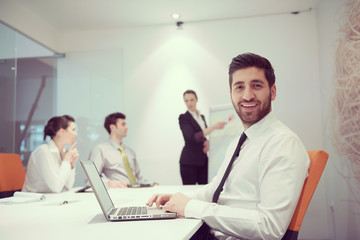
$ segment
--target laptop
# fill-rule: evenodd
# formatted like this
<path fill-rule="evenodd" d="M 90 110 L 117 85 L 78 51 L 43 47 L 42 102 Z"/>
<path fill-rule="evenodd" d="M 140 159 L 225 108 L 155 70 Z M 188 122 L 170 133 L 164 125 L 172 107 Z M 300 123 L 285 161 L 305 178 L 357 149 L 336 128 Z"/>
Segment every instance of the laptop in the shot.
<path fill-rule="evenodd" d="M 81 165 L 83 168 L 91 185 L 91 186 L 105 217 L 109 221 L 118 221 L 141 220 L 166 219 L 171 219 L 176 218 L 177 214 L 176 213 L 166 212 L 165 210 L 157 208 L 151 208 L 144 206 L 133 206 L 127 207 L 115 208 L 113 203 L 107 190 L 93 161 L 87 160 L 81 160 Z"/>

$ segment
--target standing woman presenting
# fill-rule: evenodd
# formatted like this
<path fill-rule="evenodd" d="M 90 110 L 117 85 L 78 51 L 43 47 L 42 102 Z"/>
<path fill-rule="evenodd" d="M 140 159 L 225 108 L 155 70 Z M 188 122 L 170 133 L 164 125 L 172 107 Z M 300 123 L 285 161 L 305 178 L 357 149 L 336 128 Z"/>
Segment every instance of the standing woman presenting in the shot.
<path fill-rule="evenodd" d="M 75 130 L 75 122 L 74 118 L 68 115 L 56 116 L 50 119 L 44 129 L 44 141 L 47 135 L 52 139 L 47 143 L 41 145 L 31 153 L 27 169 L 24 185 L 22 191 L 26 192 L 57 193 L 62 191 L 71 189 L 74 183 L 75 177 L 75 164 L 79 156 L 76 146 L 75 138 L 77 134 Z M 64 147 L 71 144 L 71 146 L 68 150 L 64 151 Z"/>
<path fill-rule="evenodd" d="M 192 90 L 186 90 L 183 95 L 184 101 L 188 109 L 184 114 L 180 114 L 179 119 L 179 124 L 184 138 L 185 144 L 180 157 L 180 170 L 182 181 L 184 185 L 197 184 L 208 184 L 208 158 L 207 153 L 209 149 L 209 143 L 206 136 L 216 129 L 223 129 L 227 122 L 218 122 L 208 128 L 207 126 L 204 115 L 200 114 L 196 107 L 198 100 L 196 93 Z"/>

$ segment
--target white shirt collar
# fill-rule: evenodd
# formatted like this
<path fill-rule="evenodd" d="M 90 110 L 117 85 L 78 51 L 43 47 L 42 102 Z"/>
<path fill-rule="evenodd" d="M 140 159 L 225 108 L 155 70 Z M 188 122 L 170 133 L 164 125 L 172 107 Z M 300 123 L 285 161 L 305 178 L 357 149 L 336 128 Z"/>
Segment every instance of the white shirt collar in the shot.
<path fill-rule="evenodd" d="M 268 129 L 270 125 L 278 120 L 275 114 L 272 111 L 269 113 L 263 118 L 258 122 L 252 125 L 247 129 L 246 128 L 245 132 L 249 140 L 250 139 L 255 138 L 261 136 L 266 129 Z"/>
<path fill-rule="evenodd" d="M 198 124 L 202 130 L 203 129 L 206 127 L 205 124 L 204 120 L 201 116 L 201 114 L 199 110 L 198 112 L 198 116 L 195 112 L 188 110 L 188 111 L 192 116 Z"/>
<path fill-rule="evenodd" d="M 122 142 L 122 144 L 119 144 L 111 139 L 112 138 L 109 138 L 109 142 L 114 148 L 118 149 L 120 145 L 121 146 L 124 148 L 125 148 L 125 146 Z"/>
<path fill-rule="evenodd" d="M 55 152 L 59 153 L 59 150 L 55 143 L 51 138 L 48 143 L 50 152 Z"/>
<path fill-rule="evenodd" d="M 200 118 L 201 116 L 201 114 L 199 110 L 198 109 L 198 114 L 196 114 L 196 112 L 189 110 L 188 110 L 191 115 L 192 115 L 194 119 Z"/>

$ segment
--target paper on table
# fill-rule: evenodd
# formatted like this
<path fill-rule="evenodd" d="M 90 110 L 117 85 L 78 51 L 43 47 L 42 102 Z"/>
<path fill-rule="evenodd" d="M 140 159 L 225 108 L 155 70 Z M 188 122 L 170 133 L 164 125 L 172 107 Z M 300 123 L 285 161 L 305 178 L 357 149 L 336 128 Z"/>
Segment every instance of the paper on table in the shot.
<path fill-rule="evenodd" d="M 25 192 L 21 192 L 17 191 L 18 192 L 15 192 L 13 197 L 6 198 L 2 199 L 0 199 L 0 204 L 9 204 L 26 203 L 31 202 L 40 201 L 45 199 L 45 195 L 40 193 Z"/>

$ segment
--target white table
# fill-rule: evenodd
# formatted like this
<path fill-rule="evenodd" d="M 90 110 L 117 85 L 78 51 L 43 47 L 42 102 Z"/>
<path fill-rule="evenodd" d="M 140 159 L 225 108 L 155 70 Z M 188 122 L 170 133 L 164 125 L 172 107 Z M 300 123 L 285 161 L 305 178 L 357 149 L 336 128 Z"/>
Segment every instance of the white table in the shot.
<path fill-rule="evenodd" d="M 105 218 L 93 192 L 81 193 L 75 193 L 76 188 L 70 191 L 58 194 L 46 194 L 46 199 L 41 201 L 29 203 L 6 205 L 0 204 L 0 240 L 25 240 L 60 239 L 65 240 L 76 239 L 81 240 L 126 239 L 155 239 L 159 240 L 164 239 L 189 239 L 201 225 L 203 221 L 196 219 L 189 219 L 179 218 L 168 220 L 158 220 L 115 222 L 108 222 Z M 198 186 L 155 186 L 157 187 L 130 189 L 110 189 L 109 191 L 115 206 L 145 205 L 145 203 L 154 193 L 174 193 L 180 191 L 188 191 L 196 188 Z M 64 201 L 68 201 L 70 203 L 59 205 Z"/>

